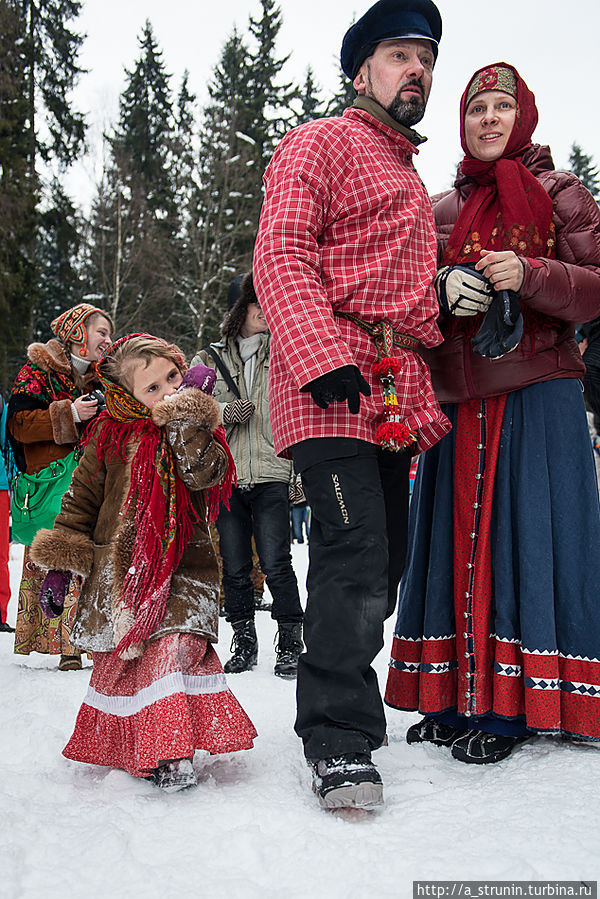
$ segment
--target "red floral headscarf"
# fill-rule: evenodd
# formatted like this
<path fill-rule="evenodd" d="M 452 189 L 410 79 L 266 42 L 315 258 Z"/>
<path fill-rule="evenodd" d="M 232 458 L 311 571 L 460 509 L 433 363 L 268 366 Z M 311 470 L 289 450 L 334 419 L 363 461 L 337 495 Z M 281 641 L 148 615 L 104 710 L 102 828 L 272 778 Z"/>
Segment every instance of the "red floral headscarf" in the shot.
<path fill-rule="evenodd" d="M 443 264 L 450 265 L 480 259 L 480 249 L 498 250 L 512 250 L 518 255 L 529 257 L 554 257 L 554 228 L 552 222 L 552 201 L 540 183 L 521 162 L 522 155 L 531 145 L 531 137 L 539 119 L 534 96 L 514 67 L 502 62 L 479 69 L 470 80 L 461 99 L 460 111 L 461 123 L 461 142 L 465 155 L 461 165 L 461 174 L 475 182 L 455 224 L 443 257 Z M 488 162 L 475 158 L 468 149 L 465 132 L 465 116 L 468 103 L 477 94 L 488 90 L 502 90 L 512 94 L 517 103 L 515 123 L 503 154 L 498 160 Z M 465 179 L 459 176 L 458 184 Z"/>

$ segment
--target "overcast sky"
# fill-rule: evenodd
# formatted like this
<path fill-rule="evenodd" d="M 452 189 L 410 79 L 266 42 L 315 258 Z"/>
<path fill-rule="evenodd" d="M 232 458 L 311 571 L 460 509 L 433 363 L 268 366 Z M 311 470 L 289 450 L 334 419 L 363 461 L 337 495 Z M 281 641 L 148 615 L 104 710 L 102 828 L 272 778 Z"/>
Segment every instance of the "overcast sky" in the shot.
<path fill-rule="evenodd" d="M 431 96 L 425 117 L 417 128 L 429 138 L 417 157 L 417 167 L 431 193 L 450 187 L 455 167 L 462 155 L 459 142 L 458 109 L 461 92 L 474 71 L 486 64 L 503 60 L 514 65 L 536 95 L 541 120 L 533 140 L 550 144 L 557 169 L 567 167 L 571 144 L 575 141 L 600 164 L 600 99 L 598 95 L 600 44 L 600 1 L 594 0 L 504 0 L 476 5 L 466 0 L 438 0 L 443 22 L 443 33 Z M 88 73 L 82 76 L 74 98 L 93 126 L 88 137 L 92 148 L 97 147 L 100 133 L 116 119 L 119 95 L 124 85 L 124 68 L 131 69 L 139 53 L 138 38 L 147 17 L 150 21 L 176 91 L 184 70 L 189 69 L 191 86 L 201 103 L 207 101 L 206 84 L 234 25 L 245 34 L 249 15 L 260 16 L 259 0 L 85 0 L 76 27 L 87 35 L 79 60 Z M 321 88 L 331 93 L 337 89 L 339 47 L 352 18 L 361 16 L 371 4 L 354 0 L 279 0 L 283 21 L 278 48 L 279 56 L 291 55 L 284 72 L 287 79 L 302 82 L 309 64 Z M 70 180 L 70 190 L 84 203 L 91 197 L 100 155 L 96 151 Z"/>

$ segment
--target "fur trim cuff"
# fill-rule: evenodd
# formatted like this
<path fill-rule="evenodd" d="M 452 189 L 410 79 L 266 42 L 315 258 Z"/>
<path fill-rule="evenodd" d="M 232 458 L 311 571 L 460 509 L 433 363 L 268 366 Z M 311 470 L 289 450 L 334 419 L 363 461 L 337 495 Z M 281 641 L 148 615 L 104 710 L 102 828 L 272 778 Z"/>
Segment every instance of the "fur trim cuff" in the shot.
<path fill-rule="evenodd" d="M 78 434 L 71 407 L 73 403 L 68 399 L 53 401 L 49 407 L 49 412 L 53 435 L 54 442 L 59 445 L 72 444 L 76 443 L 78 439 Z"/>
<path fill-rule="evenodd" d="M 56 528 L 54 529 L 42 529 L 37 533 L 31 546 L 31 559 L 40 567 L 49 570 L 57 570 L 69 571 L 87 578 L 92 571 L 94 559 L 94 545 L 91 539 L 79 533 Z"/>
<path fill-rule="evenodd" d="M 221 414 L 219 405 L 212 397 L 193 387 L 182 390 L 172 398 L 161 400 L 153 407 L 152 417 L 156 425 L 161 427 L 173 420 L 190 420 L 196 422 L 199 427 L 206 428 L 214 432 L 221 423 Z"/>

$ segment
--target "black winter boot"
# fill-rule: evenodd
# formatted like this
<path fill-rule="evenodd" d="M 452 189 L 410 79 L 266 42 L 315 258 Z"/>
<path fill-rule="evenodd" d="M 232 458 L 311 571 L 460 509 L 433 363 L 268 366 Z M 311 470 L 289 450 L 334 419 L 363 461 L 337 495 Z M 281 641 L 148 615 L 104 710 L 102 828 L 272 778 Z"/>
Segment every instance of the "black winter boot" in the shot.
<path fill-rule="evenodd" d="M 224 666 L 225 673 L 239 673 L 250 670 L 256 666 L 258 654 L 258 645 L 254 619 L 245 619 L 239 621 L 231 622 L 233 630 L 233 636 L 231 646 L 232 656 Z"/>
<path fill-rule="evenodd" d="M 525 741 L 528 737 L 514 737 L 471 730 L 452 744 L 451 753 L 454 758 L 468 764 L 485 764 L 496 763 L 508 757 L 517 745 Z"/>
<path fill-rule="evenodd" d="M 273 672 L 278 676 L 291 679 L 296 678 L 297 674 L 298 659 L 304 648 L 302 637 L 302 622 L 280 622 L 278 629 L 276 648 L 276 661 Z"/>
<path fill-rule="evenodd" d="M 428 742 L 438 746 L 451 747 L 455 740 L 467 733 L 466 729 L 460 729 L 444 724 L 434 718 L 426 717 L 419 722 L 411 726 L 406 733 L 406 742 L 409 744 Z"/>

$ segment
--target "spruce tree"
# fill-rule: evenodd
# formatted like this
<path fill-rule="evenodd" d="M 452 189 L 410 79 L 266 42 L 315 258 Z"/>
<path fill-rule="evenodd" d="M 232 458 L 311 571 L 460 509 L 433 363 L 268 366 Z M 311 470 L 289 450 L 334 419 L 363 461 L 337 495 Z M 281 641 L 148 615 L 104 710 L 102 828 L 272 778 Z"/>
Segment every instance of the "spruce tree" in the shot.
<path fill-rule="evenodd" d="M 197 274 L 195 255 L 196 236 L 198 227 L 196 201 L 199 185 L 198 142 L 194 112 L 196 97 L 189 89 L 189 73 L 184 71 L 174 110 L 174 128 L 171 147 L 171 172 L 175 201 L 178 212 L 178 231 L 175 237 L 176 248 L 175 252 L 176 266 L 173 282 L 174 297 L 173 304 L 173 326 L 178 333 L 177 342 L 188 354 L 193 353 L 197 347 L 195 315 L 195 299 L 198 293 Z"/>
<path fill-rule="evenodd" d="M 26 346 L 32 336 L 33 321 L 44 284 L 37 253 L 43 242 L 38 204 L 51 203 L 51 197 L 45 198 L 42 186 L 52 180 L 52 174 L 64 170 L 83 149 L 85 126 L 83 116 L 74 109 L 70 99 L 70 94 L 81 72 L 76 60 L 83 39 L 70 25 L 80 12 L 81 4 L 78 0 L 1 0 L 0 5 L 0 139 L 1 147 L 0 200 L 0 308 L 7 303 L 6 325 L 0 336 L 0 378 L 4 387 L 25 353 Z"/>
<path fill-rule="evenodd" d="M 12 6 L 19 8 L 26 24 L 25 48 L 27 89 L 26 94 L 29 110 L 30 159 L 33 172 L 39 155 L 44 162 L 55 161 L 64 166 L 74 162 L 83 147 L 85 128 L 84 117 L 74 109 L 69 96 L 82 71 L 76 60 L 84 38 L 69 27 L 69 23 L 79 15 L 82 3 L 75 0 L 13 0 Z M 38 125 L 38 118 L 42 119 L 48 134 L 47 138 L 40 137 L 41 130 Z"/>
<path fill-rule="evenodd" d="M 203 111 L 200 126 L 200 149 L 198 161 L 198 185 L 195 192 L 188 241 L 192 264 L 188 271 L 187 298 L 198 346 L 217 336 L 220 322 L 226 307 L 225 300 L 228 285 L 235 275 L 250 268 L 262 194 L 257 186 L 260 181 L 256 159 L 259 155 L 255 141 L 251 134 L 254 118 L 251 102 L 250 73 L 251 57 L 243 39 L 235 28 L 225 44 L 208 86 L 210 101 Z"/>
<path fill-rule="evenodd" d="M 118 331 L 149 330 L 171 340 L 177 336 L 175 301 L 177 272 L 177 237 L 179 226 L 171 168 L 174 131 L 171 91 L 161 52 L 154 37 L 151 25 L 147 20 L 139 40 L 140 55 L 131 71 L 126 71 L 126 86 L 121 96 L 119 122 L 109 141 L 110 159 L 103 176 L 93 208 L 88 268 L 92 280 L 93 290 L 113 316 Z"/>
<path fill-rule="evenodd" d="M 194 112 L 194 107 L 197 97 L 189 90 L 189 73 L 186 69 L 183 75 L 174 110 L 174 125 L 170 150 L 171 162 L 171 176 L 176 206 L 180 214 L 188 209 L 195 177 L 197 148 L 194 136 L 195 127 Z"/>
<path fill-rule="evenodd" d="M 35 230 L 38 181 L 31 163 L 30 150 L 27 92 L 27 62 L 25 54 L 25 23 L 16 3 L 0 0 L 0 315 L 2 322 L 0 333 L 0 388 L 5 395 L 9 389 L 30 337 L 31 314 L 36 290 L 36 272 L 32 241 Z"/>
<path fill-rule="evenodd" d="M 339 116 L 343 114 L 344 110 L 352 105 L 357 95 L 352 83 L 340 68 L 338 78 L 338 89 L 329 102 L 327 106 L 327 115 L 332 116 Z"/>
<path fill-rule="evenodd" d="M 149 210 L 171 225 L 174 212 L 173 188 L 169 170 L 169 153 L 173 130 L 173 112 L 169 76 L 166 72 L 161 52 L 155 39 L 150 23 L 147 19 L 139 41 L 140 55 L 132 71 L 126 72 L 127 83 L 120 99 L 120 116 L 113 143 L 114 156 L 122 165 L 126 182 L 133 189 L 141 189 Z"/>
<path fill-rule="evenodd" d="M 33 323 L 33 339 L 46 341 L 50 334 L 50 323 L 59 314 L 82 300 L 84 291 L 78 264 L 82 240 L 79 216 L 72 202 L 65 192 L 59 180 L 55 178 L 52 183 L 47 208 L 41 211 L 37 239 L 36 255 L 39 273 L 39 288 Z"/>
<path fill-rule="evenodd" d="M 598 202 L 600 195 L 600 175 L 597 166 L 593 164 L 593 158 L 583 152 L 581 147 L 576 143 L 572 143 L 571 152 L 569 158 L 570 170 L 578 177 Z"/>
<path fill-rule="evenodd" d="M 309 66 L 306 71 L 305 81 L 299 93 L 299 97 L 301 105 L 300 111 L 295 124 L 299 124 L 319 118 L 326 114 L 322 99 L 319 95 L 319 90 L 314 78 L 313 69 Z"/>
<path fill-rule="evenodd" d="M 260 18 L 249 17 L 249 32 L 255 43 L 255 49 L 249 56 L 248 89 L 250 119 L 247 132 L 255 142 L 255 155 L 260 179 L 278 142 L 288 129 L 293 120 L 292 103 L 298 96 L 298 90 L 290 83 L 280 83 L 280 76 L 288 57 L 278 58 L 276 51 L 276 42 L 282 24 L 280 8 L 276 5 L 275 0 L 260 0 L 261 12 Z"/>

